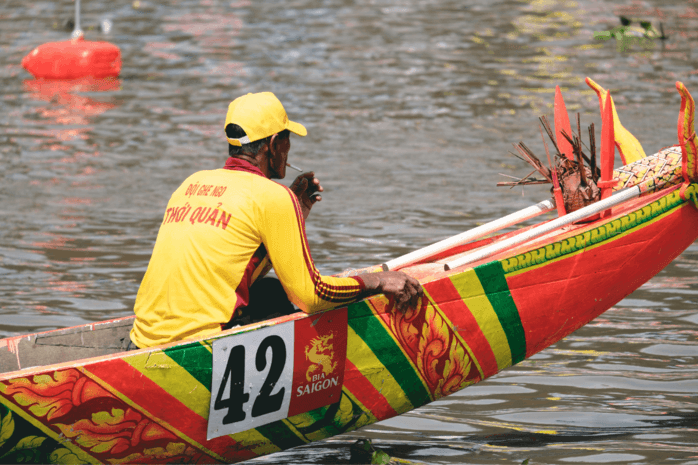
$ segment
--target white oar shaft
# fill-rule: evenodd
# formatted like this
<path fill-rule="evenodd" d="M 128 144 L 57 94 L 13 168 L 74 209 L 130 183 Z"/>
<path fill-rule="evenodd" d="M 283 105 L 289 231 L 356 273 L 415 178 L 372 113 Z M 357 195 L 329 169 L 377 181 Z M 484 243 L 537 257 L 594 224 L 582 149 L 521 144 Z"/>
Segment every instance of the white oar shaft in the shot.
<path fill-rule="evenodd" d="M 444 252 L 452 248 L 481 238 L 487 235 L 550 211 L 556 207 L 552 200 L 547 200 L 526 208 L 499 219 L 477 227 L 473 229 L 443 240 L 421 249 L 412 252 L 382 264 L 384 271 L 392 270 L 412 264 L 417 263 L 439 253 Z"/>
<path fill-rule="evenodd" d="M 445 270 L 449 270 L 484 259 L 504 250 L 543 235 L 561 227 L 581 220 L 617 205 L 625 201 L 639 196 L 643 191 L 640 184 L 619 193 L 561 217 L 543 224 L 510 238 L 483 248 L 453 261 L 449 262 L 444 266 Z"/>

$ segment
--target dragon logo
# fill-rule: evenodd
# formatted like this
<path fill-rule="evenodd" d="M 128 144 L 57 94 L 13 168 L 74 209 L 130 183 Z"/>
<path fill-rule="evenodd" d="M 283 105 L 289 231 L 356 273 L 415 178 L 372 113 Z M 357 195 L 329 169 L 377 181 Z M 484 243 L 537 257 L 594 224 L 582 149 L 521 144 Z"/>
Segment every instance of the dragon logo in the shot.
<path fill-rule="evenodd" d="M 336 361 L 333 362 L 334 354 L 332 340 L 334 336 L 334 331 L 326 335 L 317 337 L 311 340 L 309 345 L 305 349 L 305 355 L 307 360 L 311 363 L 306 372 L 306 378 L 308 382 L 313 381 L 313 376 L 322 373 L 327 376 L 334 372 L 337 365 Z"/>

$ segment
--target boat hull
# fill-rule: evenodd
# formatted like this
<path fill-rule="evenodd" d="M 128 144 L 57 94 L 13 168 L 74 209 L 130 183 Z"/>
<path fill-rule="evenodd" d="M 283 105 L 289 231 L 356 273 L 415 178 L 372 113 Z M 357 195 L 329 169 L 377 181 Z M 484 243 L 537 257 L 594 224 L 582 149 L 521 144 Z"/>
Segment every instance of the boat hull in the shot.
<path fill-rule="evenodd" d="M 420 275 L 426 295 L 415 308 L 402 315 L 384 295 L 317 315 L 296 314 L 249 327 L 231 329 L 213 338 L 124 353 L 117 347 L 114 354 L 0 374 L 0 452 L 32 450 L 28 461 L 47 463 L 71 461 L 83 463 L 238 462 L 337 435 L 408 411 L 469 386 L 535 354 L 583 326 L 642 285 L 674 259 L 698 237 L 698 211 L 690 200 L 697 188 L 692 184 L 681 197 L 678 185 L 620 207 L 607 219 L 568 228 L 473 267 Z M 261 332 L 295 334 L 292 344 L 293 370 L 278 383 L 288 382 L 289 409 L 286 417 L 231 434 L 213 433 L 208 420 L 213 411 L 211 396 L 227 401 L 228 384 L 217 381 L 214 361 L 223 341 L 253 340 Z M 36 344 L 59 332 L 0 341 L 0 364 L 16 357 L 18 369 L 22 366 L 23 351 L 42 350 Z M 84 328 L 69 337 L 83 341 L 89 331 L 102 331 L 107 341 L 122 341 L 130 318 Z M 405 270 L 419 276 L 420 266 Z M 242 389 L 253 394 L 252 383 Z"/>

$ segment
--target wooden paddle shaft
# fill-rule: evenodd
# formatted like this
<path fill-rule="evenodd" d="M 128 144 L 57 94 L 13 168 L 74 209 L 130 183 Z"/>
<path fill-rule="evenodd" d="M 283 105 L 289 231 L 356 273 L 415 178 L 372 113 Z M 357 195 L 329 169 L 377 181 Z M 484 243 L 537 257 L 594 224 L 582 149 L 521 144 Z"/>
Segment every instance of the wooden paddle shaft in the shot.
<path fill-rule="evenodd" d="M 526 231 L 518 235 L 483 248 L 447 263 L 444 267 L 446 271 L 481 260 L 502 251 L 553 231 L 559 228 L 581 220 L 617 205 L 627 200 L 637 197 L 642 193 L 647 191 L 647 189 L 642 190 L 643 185 L 637 185 L 619 193 L 575 211 Z"/>
<path fill-rule="evenodd" d="M 487 235 L 550 211 L 555 208 L 555 204 L 552 200 L 547 200 L 483 225 L 412 252 L 382 264 L 383 271 L 393 270 L 409 265 L 417 263 L 437 254 L 449 250 L 449 249 L 481 238 Z"/>

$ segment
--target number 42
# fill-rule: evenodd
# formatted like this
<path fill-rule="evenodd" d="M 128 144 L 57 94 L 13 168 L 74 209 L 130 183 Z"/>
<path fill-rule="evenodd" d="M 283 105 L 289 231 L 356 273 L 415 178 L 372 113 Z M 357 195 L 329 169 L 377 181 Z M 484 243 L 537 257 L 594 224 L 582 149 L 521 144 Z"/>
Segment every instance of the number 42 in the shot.
<path fill-rule="evenodd" d="M 283 339 L 277 335 L 271 335 L 263 339 L 256 352 L 255 363 L 257 371 L 261 373 L 267 368 L 267 351 L 271 348 L 271 365 L 259 393 L 254 401 L 251 412 L 252 418 L 257 417 L 280 410 L 284 399 L 285 387 L 281 388 L 276 394 L 271 394 L 283 371 L 286 363 L 286 346 Z M 215 410 L 228 410 L 221 422 L 225 425 L 245 420 L 246 416 L 243 405 L 249 401 L 249 394 L 245 392 L 244 386 L 245 380 L 245 348 L 242 344 L 231 348 L 221 383 L 213 406 Z M 224 390 L 230 381 L 230 387 L 227 400 L 223 398 Z"/>

